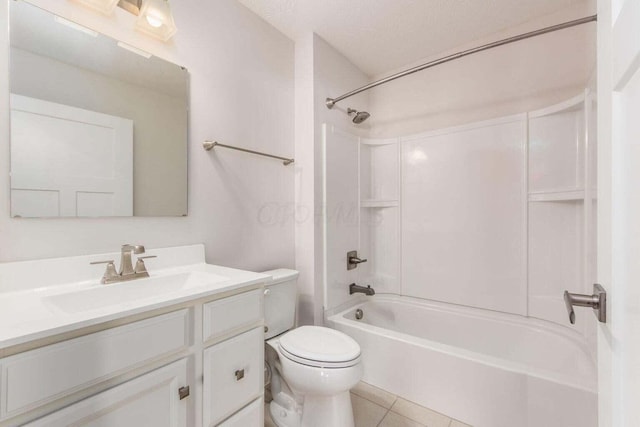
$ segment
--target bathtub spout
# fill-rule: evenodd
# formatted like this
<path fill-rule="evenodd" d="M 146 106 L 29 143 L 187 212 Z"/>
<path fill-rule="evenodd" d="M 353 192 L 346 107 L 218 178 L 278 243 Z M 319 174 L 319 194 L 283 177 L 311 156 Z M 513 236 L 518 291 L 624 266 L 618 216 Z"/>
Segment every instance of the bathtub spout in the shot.
<path fill-rule="evenodd" d="M 362 293 L 366 295 L 371 296 L 375 294 L 375 290 L 369 285 L 365 287 L 363 286 L 355 285 L 357 284 L 353 283 L 349 285 L 349 291 L 350 295 L 356 293 Z"/>

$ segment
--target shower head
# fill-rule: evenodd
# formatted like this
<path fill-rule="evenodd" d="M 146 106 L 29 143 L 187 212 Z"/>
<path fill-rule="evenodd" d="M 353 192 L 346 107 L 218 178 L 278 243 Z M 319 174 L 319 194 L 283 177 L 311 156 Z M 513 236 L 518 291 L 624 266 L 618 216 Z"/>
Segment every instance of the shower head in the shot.
<path fill-rule="evenodd" d="M 359 124 L 363 122 L 368 119 L 370 116 L 369 112 L 364 111 L 360 111 L 360 112 L 354 109 L 348 108 L 347 112 L 349 116 L 354 115 L 352 120 L 354 124 Z"/>

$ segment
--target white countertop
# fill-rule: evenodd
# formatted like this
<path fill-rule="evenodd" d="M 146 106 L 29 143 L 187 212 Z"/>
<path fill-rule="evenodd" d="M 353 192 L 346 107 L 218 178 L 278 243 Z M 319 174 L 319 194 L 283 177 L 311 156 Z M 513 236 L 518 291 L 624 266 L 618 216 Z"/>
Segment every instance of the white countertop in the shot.
<path fill-rule="evenodd" d="M 58 284 L 36 288 L 28 287 L 23 290 L 14 290 L 15 286 L 8 291 L 0 292 L 0 349 L 93 325 L 197 299 L 209 297 L 217 294 L 268 281 L 272 277 L 268 275 L 203 263 L 204 256 L 202 251 L 202 257 L 196 257 L 196 263 L 159 269 L 148 268 L 151 277 L 106 285 L 100 284 L 100 273 L 93 278 L 66 284 Z M 157 292 L 163 282 L 168 283 L 176 277 L 181 278 L 184 285 L 175 288 L 168 286 Z M 84 301 L 84 303 L 73 306 L 74 301 Z M 37 267 L 37 262 L 33 261 L 29 267 Z M 85 257 L 78 257 L 86 264 Z M 67 305 L 57 303 L 65 300 Z M 28 266 L 24 263 L 20 268 Z"/>

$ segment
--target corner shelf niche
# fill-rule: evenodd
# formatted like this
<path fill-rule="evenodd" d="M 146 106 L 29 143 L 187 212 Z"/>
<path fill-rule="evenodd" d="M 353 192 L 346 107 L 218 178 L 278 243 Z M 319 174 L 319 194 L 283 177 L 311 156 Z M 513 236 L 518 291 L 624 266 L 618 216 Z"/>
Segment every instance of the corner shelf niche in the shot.
<path fill-rule="evenodd" d="M 400 206 L 398 200 L 374 200 L 368 199 L 370 200 L 361 200 L 360 205 L 361 208 L 379 208 L 396 207 Z"/>
<path fill-rule="evenodd" d="M 568 324 L 562 296 L 564 290 L 581 293 L 590 293 L 588 286 L 594 279 L 590 266 L 590 258 L 594 252 L 593 241 L 595 234 L 595 173 L 593 159 L 595 152 L 595 140 L 592 128 L 595 115 L 590 103 L 593 95 L 587 89 L 583 94 L 556 105 L 529 113 L 528 160 L 528 315 L 564 325 Z M 578 316 L 576 328 L 586 335 L 591 319 L 586 315 Z"/>
<path fill-rule="evenodd" d="M 561 103 L 544 109 L 529 113 L 528 158 L 529 159 L 528 170 L 529 194 L 546 194 L 575 192 L 585 188 L 585 141 L 586 137 L 585 126 L 585 96 L 581 95 Z"/>
<path fill-rule="evenodd" d="M 376 288 L 378 293 L 399 293 L 400 249 L 400 202 L 399 198 L 400 168 L 400 159 L 398 139 L 372 139 L 362 138 L 360 141 L 359 156 L 360 186 L 360 251 L 370 262 L 360 265 L 359 279 Z"/>

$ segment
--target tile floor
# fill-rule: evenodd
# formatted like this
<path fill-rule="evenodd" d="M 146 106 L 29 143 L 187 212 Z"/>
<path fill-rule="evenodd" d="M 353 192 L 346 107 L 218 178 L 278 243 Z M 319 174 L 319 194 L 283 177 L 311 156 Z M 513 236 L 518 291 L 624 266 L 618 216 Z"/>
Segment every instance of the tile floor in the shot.
<path fill-rule="evenodd" d="M 361 381 L 351 392 L 351 397 L 355 421 L 355 427 L 472 427 L 461 422 L 429 409 L 403 399 L 384 390 L 377 388 Z M 265 427 L 276 427 L 271 419 L 265 405 Z M 326 426 L 330 427 L 341 427 L 339 426 Z"/>

